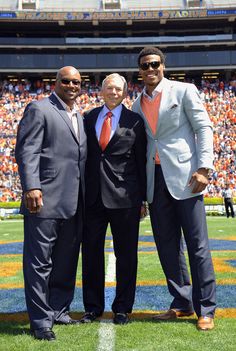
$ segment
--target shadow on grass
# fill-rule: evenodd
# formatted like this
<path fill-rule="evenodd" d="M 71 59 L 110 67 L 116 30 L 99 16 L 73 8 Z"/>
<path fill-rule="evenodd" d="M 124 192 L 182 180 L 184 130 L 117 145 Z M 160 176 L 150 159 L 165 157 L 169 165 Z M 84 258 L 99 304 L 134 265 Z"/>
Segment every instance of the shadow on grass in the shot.
<path fill-rule="evenodd" d="M 30 335 L 30 331 L 28 315 L 25 311 L 20 313 L 0 313 L 0 335 L 10 335 L 14 336 L 23 334 Z"/>
<path fill-rule="evenodd" d="M 29 325 L 26 324 L 28 323 L 23 323 L 19 325 L 19 323 L 15 322 L 5 322 L 1 321 L 0 324 L 0 335 L 8 335 L 15 336 L 24 334 L 25 335 L 30 335 L 30 330 Z"/>

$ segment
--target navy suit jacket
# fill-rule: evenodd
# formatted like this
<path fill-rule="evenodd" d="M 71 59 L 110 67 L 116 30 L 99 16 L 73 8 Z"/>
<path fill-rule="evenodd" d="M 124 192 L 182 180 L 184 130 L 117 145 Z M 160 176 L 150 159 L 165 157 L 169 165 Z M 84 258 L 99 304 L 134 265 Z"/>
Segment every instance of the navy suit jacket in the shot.
<path fill-rule="evenodd" d="M 97 119 L 102 107 L 96 108 L 85 114 L 84 119 L 87 136 L 88 152 L 85 177 L 86 185 L 86 206 L 90 206 L 94 204 L 100 194 L 105 207 L 110 208 L 128 208 L 140 206 L 142 200 L 145 200 L 146 182 L 146 137 L 144 125 L 142 118 L 137 114 L 128 109 L 123 105 L 119 122 L 114 134 L 104 151 L 101 150 L 97 139 L 95 126 Z"/>
<path fill-rule="evenodd" d="M 33 189 L 41 189 L 43 198 L 43 206 L 40 212 L 36 216 L 44 218 L 68 218 L 74 215 L 77 209 L 79 193 L 79 188 L 81 183 L 83 193 L 85 192 L 84 185 L 84 176 L 86 156 L 86 136 L 84 130 L 83 121 L 82 117 L 78 114 L 79 135 L 79 142 L 76 136 L 71 122 L 66 112 L 54 94 L 49 97 L 44 99 L 30 103 L 26 108 L 22 119 L 19 125 L 15 154 L 19 170 L 23 192 Z M 21 213 L 29 216 L 29 212 L 25 207 L 22 200 Z"/>

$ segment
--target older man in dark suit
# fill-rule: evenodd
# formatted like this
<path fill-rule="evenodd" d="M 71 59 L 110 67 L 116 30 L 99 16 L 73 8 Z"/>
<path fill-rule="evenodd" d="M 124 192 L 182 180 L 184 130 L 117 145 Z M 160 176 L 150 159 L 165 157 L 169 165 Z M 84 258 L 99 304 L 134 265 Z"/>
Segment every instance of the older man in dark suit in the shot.
<path fill-rule="evenodd" d="M 16 155 L 23 192 L 21 212 L 24 216 L 24 243 L 23 262 L 26 302 L 33 334 L 36 339 L 55 340 L 55 335 L 52 330 L 53 323 L 64 324 L 72 324 L 77 322 L 70 318 L 68 312 L 74 293 L 77 264 L 82 233 L 82 221 L 84 186 L 84 172 L 86 156 L 86 138 L 83 127 L 83 121 L 76 109 L 75 101 L 80 91 L 81 80 L 80 73 L 73 67 L 67 66 L 59 70 L 56 81 L 55 90 L 53 94 L 47 98 L 30 103 L 26 108 L 18 130 L 16 149 Z"/>
<path fill-rule="evenodd" d="M 86 216 L 82 250 L 83 272 L 83 293 L 85 314 L 80 321 L 84 323 L 92 322 L 104 312 L 104 246 L 106 230 L 109 222 L 112 231 L 116 261 L 116 295 L 112 305 L 112 309 L 114 313 L 114 324 L 126 324 L 129 320 L 128 315 L 132 310 L 135 294 L 137 263 L 137 250 L 140 214 L 142 202 L 145 198 L 145 185 L 146 139 L 143 121 L 138 114 L 131 111 L 121 104 L 127 91 L 127 83 L 123 77 L 115 73 L 106 77 L 102 85 L 102 93 L 105 104 L 101 107 L 94 109 L 85 116 L 85 125 L 88 143 L 88 156 L 86 166 Z"/>

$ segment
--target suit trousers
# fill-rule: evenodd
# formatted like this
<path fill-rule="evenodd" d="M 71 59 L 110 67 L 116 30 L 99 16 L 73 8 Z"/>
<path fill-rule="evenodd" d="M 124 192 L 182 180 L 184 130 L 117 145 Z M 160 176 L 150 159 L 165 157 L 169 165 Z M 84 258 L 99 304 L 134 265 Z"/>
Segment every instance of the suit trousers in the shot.
<path fill-rule="evenodd" d="M 208 316 L 213 317 L 216 305 L 216 289 L 215 278 L 209 246 L 204 204 L 202 195 L 182 200 L 177 200 L 172 197 L 167 188 L 162 171 L 161 166 L 156 166 L 155 171 L 155 182 L 154 199 L 150 206 L 150 214 L 153 232 L 161 264 L 165 274 L 169 291 L 174 298 L 171 307 L 182 310 L 192 310 L 192 303 L 197 316 Z M 192 281 L 192 298 L 190 283 L 182 244 L 181 244 L 183 232 L 188 252 Z"/>
<path fill-rule="evenodd" d="M 82 235 L 82 212 L 80 205 L 76 215 L 68 219 L 47 219 L 34 216 L 24 216 L 24 238 L 23 261 L 23 267 L 25 286 L 26 303 L 32 330 L 48 327 L 52 328 L 54 320 L 59 320 L 68 314 L 70 305 L 72 301 L 74 294 L 77 266 L 81 239 Z"/>
<path fill-rule="evenodd" d="M 106 231 L 109 222 L 113 238 L 114 251 L 116 259 L 116 294 L 112 306 L 113 313 L 121 312 L 128 313 L 132 311 L 135 295 L 137 268 L 137 253 L 140 213 L 140 207 L 116 209 L 109 209 L 104 206 L 100 197 L 93 206 L 86 208 L 85 225 L 82 248 L 83 292 L 83 298 L 85 311 L 90 312 L 95 312 L 98 317 L 103 313 L 105 306 L 105 297 L 104 293 L 105 281 L 105 271 L 104 250 Z"/>
<path fill-rule="evenodd" d="M 231 198 L 224 198 L 225 209 L 227 218 L 231 217 L 230 216 L 230 214 L 233 219 L 235 216 L 235 214 L 233 204 L 233 199 Z"/>

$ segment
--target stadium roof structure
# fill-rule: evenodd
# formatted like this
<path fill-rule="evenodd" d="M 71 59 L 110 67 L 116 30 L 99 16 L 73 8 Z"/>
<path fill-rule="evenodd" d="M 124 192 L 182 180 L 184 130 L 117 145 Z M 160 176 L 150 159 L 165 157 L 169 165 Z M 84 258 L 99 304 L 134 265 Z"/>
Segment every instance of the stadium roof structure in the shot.
<path fill-rule="evenodd" d="M 181 10 L 189 8 L 226 8 L 235 7 L 236 0 L 157 0 L 138 0 L 140 1 L 132 0 L 86 0 L 85 2 L 81 1 L 61 0 L 0 0 L 0 10 L 7 11 L 29 10 L 44 11 L 57 11 L 61 12 L 68 11 L 96 11 L 113 9 L 111 10 L 154 10 L 177 9 Z"/>
<path fill-rule="evenodd" d="M 147 45 L 159 46 L 167 53 L 167 70 L 175 72 L 217 70 L 222 72 L 226 71 L 231 72 L 236 70 L 236 0 L 98 0 L 75 1 L 67 0 L 0 0 L 0 73 L 16 72 L 38 73 L 49 72 L 54 73 L 61 66 L 67 64 L 77 65 L 84 72 L 89 74 L 118 71 L 123 72 L 138 72 L 136 58 L 140 49 Z"/>
<path fill-rule="evenodd" d="M 0 0 L 0 20 L 26 21 L 94 21 L 95 26 L 98 21 L 125 20 L 129 21 L 136 20 L 149 20 L 153 19 L 163 21 L 179 19 L 199 17 L 198 18 L 217 16 L 218 17 L 228 16 L 233 21 L 236 15 L 236 0 L 141 0 L 90 0 L 82 1 L 60 0 Z"/>

